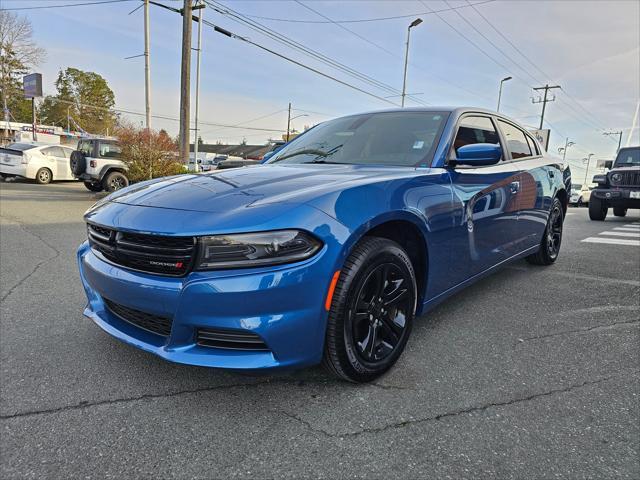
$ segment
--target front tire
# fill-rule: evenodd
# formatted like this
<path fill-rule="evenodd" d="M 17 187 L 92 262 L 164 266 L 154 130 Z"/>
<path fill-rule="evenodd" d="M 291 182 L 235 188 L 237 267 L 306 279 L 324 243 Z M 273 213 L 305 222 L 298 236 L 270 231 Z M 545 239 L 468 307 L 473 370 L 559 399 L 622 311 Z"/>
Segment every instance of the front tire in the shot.
<path fill-rule="evenodd" d="M 107 174 L 103 181 L 103 189 L 108 192 L 113 192 L 120 189 L 124 188 L 130 184 L 126 176 L 120 172 L 114 171 Z"/>
<path fill-rule="evenodd" d="M 627 208 L 621 207 L 614 207 L 613 210 L 614 216 L 621 217 L 625 217 L 627 213 Z"/>
<path fill-rule="evenodd" d="M 38 184 L 49 184 L 52 180 L 52 172 L 47 168 L 40 168 L 36 173 L 35 178 L 35 182 Z"/>
<path fill-rule="evenodd" d="M 590 199 L 589 204 L 589 216 L 591 220 L 598 221 L 604 221 L 607 215 L 608 209 L 606 203 L 602 200 L 596 197 Z"/>
<path fill-rule="evenodd" d="M 538 252 L 525 258 L 529 263 L 537 265 L 551 265 L 556 261 L 559 254 L 562 238 L 564 215 L 562 205 L 559 199 L 555 198 L 552 204 L 548 220 Z"/>
<path fill-rule="evenodd" d="M 365 237 L 355 248 L 345 262 L 334 291 L 327 326 L 323 364 L 330 372 L 343 379 L 353 382 L 368 382 L 377 378 L 393 366 L 403 351 L 411 331 L 416 307 L 417 290 L 414 269 L 406 252 L 396 243 L 387 239 L 375 237 Z"/>

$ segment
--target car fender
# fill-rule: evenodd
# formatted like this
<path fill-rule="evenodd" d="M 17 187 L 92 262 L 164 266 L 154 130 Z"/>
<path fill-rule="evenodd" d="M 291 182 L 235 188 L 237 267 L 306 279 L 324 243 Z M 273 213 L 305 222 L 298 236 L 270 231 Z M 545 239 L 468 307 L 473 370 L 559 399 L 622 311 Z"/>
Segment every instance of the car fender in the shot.
<path fill-rule="evenodd" d="M 106 175 L 112 171 L 118 171 L 126 175 L 128 168 L 121 162 L 113 163 L 107 164 L 102 167 L 98 176 L 100 182 L 102 181 Z"/>

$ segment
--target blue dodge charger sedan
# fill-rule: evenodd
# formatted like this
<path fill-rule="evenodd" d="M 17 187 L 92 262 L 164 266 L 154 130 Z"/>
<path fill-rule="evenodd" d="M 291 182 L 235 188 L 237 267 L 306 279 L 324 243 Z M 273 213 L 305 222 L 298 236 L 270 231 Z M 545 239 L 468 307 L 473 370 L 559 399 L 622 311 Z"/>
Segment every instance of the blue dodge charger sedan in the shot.
<path fill-rule="evenodd" d="M 570 169 L 558 159 L 547 156 L 534 137 L 514 121 L 494 112 L 470 108 L 423 108 L 381 111 L 347 116 L 322 123 L 280 149 L 265 164 L 199 175 L 183 175 L 139 183 L 112 194 L 91 207 L 85 215 L 88 238 L 78 249 L 79 272 L 89 301 L 84 314 L 114 337 L 171 361 L 192 365 L 248 370 L 299 367 L 321 363 L 341 378 L 362 383 L 378 377 L 396 363 L 408 340 L 414 319 L 457 291 L 511 261 L 522 258 L 539 265 L 550 265 L 558 258 L 571 178 Z"/>

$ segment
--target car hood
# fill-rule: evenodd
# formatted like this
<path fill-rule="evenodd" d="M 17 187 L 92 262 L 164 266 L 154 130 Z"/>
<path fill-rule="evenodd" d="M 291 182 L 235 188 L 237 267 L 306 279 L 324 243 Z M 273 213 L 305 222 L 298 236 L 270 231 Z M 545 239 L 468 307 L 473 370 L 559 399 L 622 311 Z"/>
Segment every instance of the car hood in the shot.
<path fill-rule="evenodd" d="M 324 165 L 261 165 L 197 175 L 183 175 L 145 182 L 130 187 L 109 197 L 107 201 L 130 205 L 204 212 L 221 212 L 228 213 L 239 208 L 259 207 L 268 204 L 302 204 L 324 193 L 341 189 L 350 186 L 406 176 L 415 176 L 415 170 L 410 168 L 378 167 L 368 167 L 348 165 Z"/>

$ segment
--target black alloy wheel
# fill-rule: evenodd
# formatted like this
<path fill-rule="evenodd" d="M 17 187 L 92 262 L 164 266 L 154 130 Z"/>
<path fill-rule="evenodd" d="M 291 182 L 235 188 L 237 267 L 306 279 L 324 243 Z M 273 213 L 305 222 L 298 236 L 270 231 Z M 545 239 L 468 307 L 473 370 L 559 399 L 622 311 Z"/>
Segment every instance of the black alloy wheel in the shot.
<path fill-rule="evenodd" d="M 526 258 L 529 263 L 540 265 L 549 265 L 553 263 L 557 260 L 560 250 L 562 240 L 564 213 L 560 200 L 555 198 L 552 204 L 546 228 L 543 235 L 538 252 L 527 257 Z"/>
<path fill-rule="evenodd" d="M 327 328 L 323 364 L 329 371 L 343 379 L 354 382 L 366 382 L 374 380 L 394 365 L 404 349 L 410 334 L 416 307 L 417 290 L 414 269 L 406 252 L 396 243 L 387 239 L 375 237 L 365 237 L 354 249 L 346 261 L 340 273 L 332 299 Z"/>
<path fill-rule="evenodd" d="M 404 335 L 408 313 L 413 307 L 409 293 L 411 281 L 399 267 L 392 263 L 384 263 L 375 267 L 360 283 L 355 306 L 351 314 L 352 334 L 357 353 L 364 362 L 374 364 L 388 357 L 398 346 Z"/>
<path fill-rule="evenodd" d="M 103 183 L 104 190 L 108 192 L 113 192 L 121 189 L 130 185 L 126 176 L 120 172 L 115 171 L 110 173 L 104 178 Z"/>

